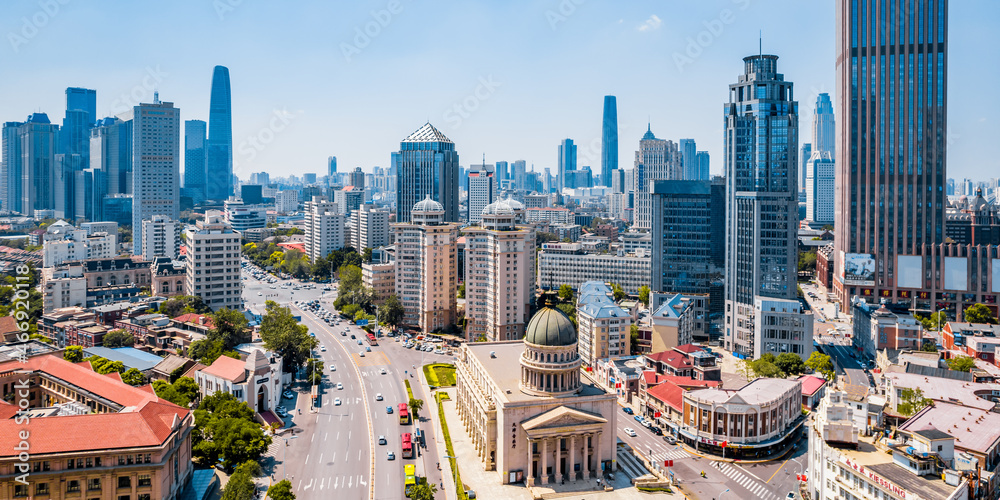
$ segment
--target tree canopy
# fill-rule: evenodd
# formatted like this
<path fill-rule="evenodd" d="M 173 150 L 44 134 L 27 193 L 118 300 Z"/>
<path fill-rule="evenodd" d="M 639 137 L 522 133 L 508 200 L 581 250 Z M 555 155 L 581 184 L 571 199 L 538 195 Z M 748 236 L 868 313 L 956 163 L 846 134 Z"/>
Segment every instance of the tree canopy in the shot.
<path fill-rule="evenodd" d="M 311 350 L 317 346 L 318 342 L 308 334 L 308 327 L 297 322 L 291 313 L 290 308 L 269 300 L 265 302 L 266 310 L 261 322 L 260 334 L 266 348 L 282 355 L 284 371 L 293 373 L 301 367 L 310 356 Z"/>
<path fill-rule="evenodd" d="M 392 326 L 398 326 L 401 322 L 405 312 L 403 307 L 397 296 L 394 294 L 388 297 L 384 303 L 379 309 L 379 318 L 384 324 Z"/>
<path fill-rule="evenodd" d="M 897 411 L 904 416 L 911 416 L 932 403 L 932 400 L 924 397 L 921 388 L 911 389 L 907 388 L 902 390 L 900 397 L 900 401 L 897 405 Z"/>
<path fill-rule="evenodd" d="M 64 353 L 64 359 L 70 362 L 75 363 L 79 362 L 83 360 L 83 350 L 82 346 L 72 345 L 65 348 Z"/>
<path fill-rule="evenodd" d="M 123 382 L 129 385 L 134 386 L 139 386 L 145 384 L 145 378 L 141 371 L 133 367 L 125 371 L 121 376 Z"/>
<path fill-rule="evenodd" d="M 228 351 L 240 344 L 250 342 L 251 339 L 248 327 L 248 321 L 241 311 L 233 309 L 223 308 L 212 314 L 213 326 L 206 337 L 213 342 L 221 341 L 221 346 L 223 351 Z"/>
<path fill-rule="evenodd" d="M 964 313 L 964 321 L 971 323 L 998 324 L 998 319 L 993 314 L 989 307 L 981 303 L 977 303 L 967 308 Z"/>
<path fill-rule="evenodd" d="M 799 375 L 805 371 L 805 365 L 801 358 L 797 355 L 792 353 L 781 353 L 776 357 L 775 364 L 785 375 Z"/>
<path fill-rule="evenodd" d="M 832 380 L 834 376 L 834 368 L 832 362 L 831 357 L 819 351 L 813 351 L 809 358 L 806 361 L 804 365 L 814 370 L 815 372 L 823 374 L 827 380 Z"/>
<path fill-rule="evenodd" d="M 975 362 L 974 358 L 967 356 L 959 356 L 947 360 L 947 364 L 951 370 L 965 372 L 970 372 L 975 366 Z"/>
<path fill-rule="evenodd" d="M 285 479 L 270 486 L 267 492 L 267 497 L 273 500 L 295 500 L 296 497 L 292 491 L 292 486 L 290 480 Z"/>
<path fill-rule="evenodd" d="M 564 284 L 559 287 L 558 296 L 562 301 L 569 302 L 573 300 L 574 294 L 573 288 L 569 284 Z"/>
<path fill-rule="evenodd" d="M 612 283 L 611 286 L 614 299 L 617 302 L 622 300 L 626 297 L 626 293 L 620 285 L 616 283 Z"/>
<path fill-rule="evenodd" d="M 650 290 L 649 286 L 644 285 L 639 287 L 638 292 L 638 296 L 639 300 L 644 306 L 648 307 L 650 300 Z"/>
<path fill-rule="evenodd" d="M 257 461 L 269 447 L 272 440 L 270 436 L 265 435 L 261 426 L 253 420 L 253 412 L 246 403 L 240 402 L 232 394 L 219 391 L 210 396 L 205 397 L 195 412 L 195 429 L 192 435 L 193 455 L 204 464 L 215 464 L 221 459 L 224 467 L 229 468 L 248 461 Z"/>
<path fill-rule="evenodd" d="M 103 347 L 111 348 L 126 347 L 132 347 L 135 342 L 135 338 L 129 333 L 122 329 L 117 329 L 111 331 L 104 335 L 102 342 Z"/>

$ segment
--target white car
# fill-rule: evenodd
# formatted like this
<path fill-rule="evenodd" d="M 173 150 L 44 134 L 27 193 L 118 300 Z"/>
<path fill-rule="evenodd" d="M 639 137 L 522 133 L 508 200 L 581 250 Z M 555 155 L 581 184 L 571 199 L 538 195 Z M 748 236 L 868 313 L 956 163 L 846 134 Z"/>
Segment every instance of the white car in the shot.
<path fill-rule="evenodd" d="M 387 443 L 385 436 L 381 435 L 378 438 L 378 444 L 381 445 L 386 445 Z"/>
<path fill-rule="evenodd" d="M 336 366 L 335 365 L 331 365 L 330 367 L 330 371 L 333 372 L 337 371 L 336 370 Z"/>
<path fill-rule="evenodd" d="M 341 404 L 341 400 L 338 396 L 338 398 L 335 398 L 334 402 L 335 406 L 340 406 Z"/>
<path fill-rule="evenodd" d="M 637 434 L 636 433 L 632 428 L 626 427 L 625 429 L 624 427 L 624 431 L 628 436 L 632 437 L 636 437 Z"/>
<path fill-rule="evenodd" d="M 375 398 L 377 402 L 378 401 L 383 401 L 383 397 L 381 393 L 377 393 Z"/>
<path fill-rule="evenodd" d="M 342 390 L 343 388 L 343 384 L 341 383 L 337 383 L 337 388 L 338 390 Z"/>
<path fill-rule="evenodd" d="M 380 374 L 384 375 L 387 374 L 387 370 L 384 368 L 383 367 L 380 371 Z"/>

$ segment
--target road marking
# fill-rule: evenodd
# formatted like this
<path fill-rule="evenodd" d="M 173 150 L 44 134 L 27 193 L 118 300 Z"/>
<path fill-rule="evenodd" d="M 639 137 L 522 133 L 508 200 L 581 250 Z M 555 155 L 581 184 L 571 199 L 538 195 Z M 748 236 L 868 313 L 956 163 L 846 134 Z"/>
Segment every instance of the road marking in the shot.
<path fill-rule="evenodd" d="M 318 463 L 322 465 L 323 462 L 322 461 L 323 454 L 321 453 L 319 458 Z"/>
<path fill-rule="evenodd" d="M 337 477 L 334 480 L 334 489 L 338 488 L 339 487 L 339 483 L 340 479 L 341 478 Z"/>
<path fill-rule="evenodd" d="M 336 454 L 334 451 L 333 457 L 331 459 L 331 463 L 335 463 Z"/>
<path fill-rule="evenodd" d="M 348 440 L 349 442 L 351 437 L 352 432 L 353 431 L 349 431 Z"/>
<path fill-rule="evenodd" d="M 359 450 L 359 455 L 358 459 L 360 462 L 362 454 L 362 450 Z"/>
<path fill-rule="evenodd" d="M 308 464 L 309 459 L 310 455 L 308 453 L 307 456 L 304 462 L 304 464 Z"/>
<path fill-rule="evenodd" d="M 766 483 L 770 483 L 770 482 L 773 478 L 784 466 L 791 459 L 786 459 L 779 467 L 766 482 Z"/>
<path fill-rule="evenodd" d="M 328 437 L 328 433 L 324 433 L 324 437 L 323 440 L 326 441 Z"/>

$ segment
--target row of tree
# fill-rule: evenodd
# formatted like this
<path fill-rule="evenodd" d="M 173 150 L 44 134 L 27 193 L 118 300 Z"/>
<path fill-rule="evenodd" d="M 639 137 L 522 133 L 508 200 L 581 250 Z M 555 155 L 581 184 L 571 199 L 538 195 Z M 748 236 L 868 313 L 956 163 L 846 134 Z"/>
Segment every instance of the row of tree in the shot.
<path fill-rule="evenodd" d="M 746 359 L 741 361 L 739 368 L 742 375 L 749 380 L 757 377 L 778 378 L 799 375 L 805 372 L 807 368 L 824 375 L 827 380 L 833 380 L 835 374 L 831 358 L 827 355 L 815 350 L 804 363 L 798 355 L 791 353 L 782 353 L 777 356 L 771 353 L 766 353 L 756 360 Z"/>

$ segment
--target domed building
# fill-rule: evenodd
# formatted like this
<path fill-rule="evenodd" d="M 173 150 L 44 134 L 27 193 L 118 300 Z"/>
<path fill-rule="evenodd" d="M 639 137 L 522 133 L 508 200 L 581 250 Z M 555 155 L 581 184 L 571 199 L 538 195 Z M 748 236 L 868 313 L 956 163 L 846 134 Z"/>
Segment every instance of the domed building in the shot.
<path fill-rule="evenodd" d="M 523 340 L 499 342 L 468 343 L 463 346 L 457 360 L 457 411 L 485 469 L 497 472 L 503 484 L 522 482 L 527 486 L 565 481 L 585 481 L 601 476 L 601 471 L 614 470 L 616 458 L 616 398 L 582 377 L 580 358 L 577 351 L 577 332 L 571 320 L 560 310 L 545 305 L 533 315 L 526 328 Z"/>

